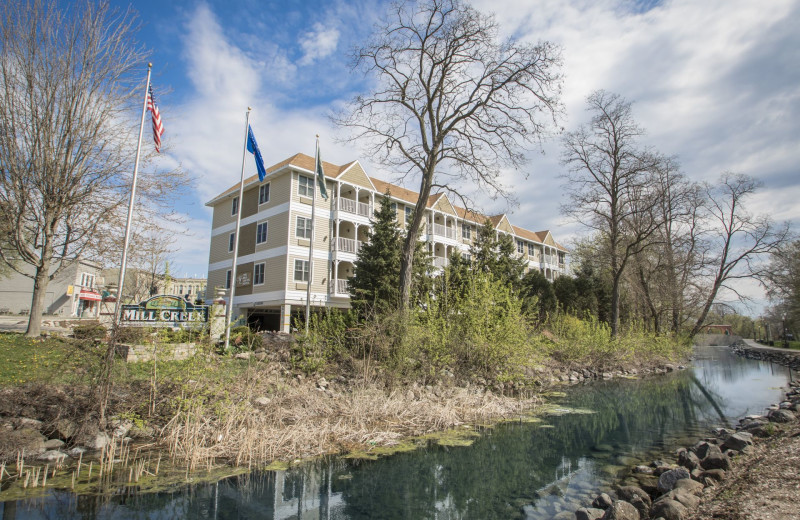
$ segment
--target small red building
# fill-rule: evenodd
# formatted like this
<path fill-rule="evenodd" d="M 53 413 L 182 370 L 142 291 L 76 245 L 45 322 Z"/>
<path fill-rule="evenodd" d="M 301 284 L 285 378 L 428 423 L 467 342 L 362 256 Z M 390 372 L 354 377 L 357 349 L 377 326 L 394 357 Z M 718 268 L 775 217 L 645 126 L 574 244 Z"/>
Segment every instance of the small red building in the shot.
<path fill-rule="evenodd" d="M 717 334 L 732 335 L 732 326 L 730 325 L 710 324 L 712 325 L 704 325 L 704 332 L 707 334 Z"/>

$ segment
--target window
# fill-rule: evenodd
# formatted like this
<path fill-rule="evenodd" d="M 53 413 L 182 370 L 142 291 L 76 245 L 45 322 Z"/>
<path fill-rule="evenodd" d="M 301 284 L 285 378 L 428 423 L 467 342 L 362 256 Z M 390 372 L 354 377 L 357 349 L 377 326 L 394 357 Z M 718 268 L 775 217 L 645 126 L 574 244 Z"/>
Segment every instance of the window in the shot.
<path fill-rule="evenodd" d="M 296 235 L 297 238 L 311 238 L 312 222 L 310 218 L 308 218 L 297 216 Z"/>
<path fill-rule="evenodd" d="M 230 289 L 231 287 L 231 280 L 232 272 L 231 270 L 227 270 L 226 273 L 226 280 L 225 287 L 226 289 Z"/>
<path fill-rule="evenodd" d="M 82 272 L 80 286 L 85 287 L 91 288 L 94 286 L 94 282 L 95 276 L 91 274 L 87 273 L 83 273 Z"/>
<path fill-rule="evenodd" d="M 313 178 L 302 175 L 299 175 L 298 180 L 298 193 L 300 196 L 311 197 L 313 196 L 314 190 Z"/>
<path fill-rule="evenodd" d="M 239 199 L 238 196 L 232 199 L 231 214 L 232 215 L 236 215 L 238 212 Z"/>
<path fill-rule="evenodd" d="M 467 239 L 471 239 L 471 234 L 472 226 L 464 224 L 462 226 L 462 238 Z"/>
<path fill-rule="evenodd" d="M 528 254 L 531 256 L 535 256 L 535 248 L 533 244 L 532 243 L 528 243 L 527 247 L 528 251 Z"/>
<path fill-rule="evenodd" d="M 259 187 L 259 204 L 263 204 L 269 202 L 270 194 L 270 184 L 266 183 Z"/>
<path fill-rule="evenodd" d="M 390 207 L 395 216 L 397 215 L 397 203 L 393 202 L 390 205 Z"/>
<path fill-rule="evenodd" d="M 257 225 L 256 240 L 256 244 L 261 244 L 267 242 L 268 232 L 268 222 L 262 222 Z"/>
<path fill-rule="evenodd" d="M 405 225 L 409 225 L 412 219 L 413 212 L 413 208 L 409 206 L 405 206 Z"/>
<path fill-rule="evenodd" d="M 517 243 L 517 250 L 519 254 L 524 254 L 525 248 L 525 243 L 521 241 L 518 240 Z"/>
<path fill-rule="evenodd" d="M 294 267 L 294 280 L 300 282 L 308 282 L 309 276 L 309 262 L 306 260 L 295 260 Z"/>
<path fill-rule="evenodd" d="M 254 269 L 253 281 L 253 285 L 259 285 L 264 283 L 264 279 L 265 263 L 258 263 L 260 264 L 255 264 Z"/>
<path fill-rule="evenodd" d="M 184 287 L 181 283 L 179 286 L 178 294 L 181 295 L 183 294 Z"/>
<path fill-rule="evenodd" d="M 235 242 L 235 231 L 234 233 L 230 233 L 229 238 L 229 252 L 231 252 L 234 250 Z"/>
<path fill-rule="evenodd" d="M 470 253 L 464 253 L 463 252 L 462 257 L 465 261 L 470 262 L 472 261 L 472 257 Z"/>

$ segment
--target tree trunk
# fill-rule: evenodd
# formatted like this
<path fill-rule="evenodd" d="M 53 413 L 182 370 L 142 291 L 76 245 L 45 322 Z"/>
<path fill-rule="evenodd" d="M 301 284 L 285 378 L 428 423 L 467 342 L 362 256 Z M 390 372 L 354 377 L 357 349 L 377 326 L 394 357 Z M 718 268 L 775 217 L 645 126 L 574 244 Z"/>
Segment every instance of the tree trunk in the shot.
<path fill-rule="evenodd" d="M 613 277 L 611 300 L 611 310 L 610 321 L 612 338 L 616 338 L 618 334 L 619 316 L 620 282 L 620 277 L 618 274 Z"/>
<path fill-rule="evenodd" d="M 425 211 L 430 194 L 435 167 L 435 163 L 429 163 L 422 175 L 420 193 L 418 200 L 415 206 L 412 222 L 408 229 L 401 254 L 400 283 L 400 309 L 407 309 L 410 302 L 411 286 L 413 278 L 413 260 L 420 228 L 423 219 L 425 215 Z"/>
<path fill-rule="evenodd" d="M 44 258 L 35 273 L 32 298 L 28 325 L 25 335 L 28 337 L 38 337 L 41 333 L 41 323 L 44 310 L 44 302 L 49 281 L 50 258 Z"/>

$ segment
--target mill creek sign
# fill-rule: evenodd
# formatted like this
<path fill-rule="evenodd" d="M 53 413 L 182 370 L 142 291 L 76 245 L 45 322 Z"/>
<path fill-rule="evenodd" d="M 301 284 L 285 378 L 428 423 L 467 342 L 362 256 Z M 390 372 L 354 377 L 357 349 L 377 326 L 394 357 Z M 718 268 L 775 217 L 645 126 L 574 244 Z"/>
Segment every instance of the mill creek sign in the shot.
<path fill-rule="evenodd" d="M 194 305 L 179 297 L 167 295 L 156 295 L 136 305 L 123 305 L 120 320 L 123 324 L 132 325 L 177 326 L 182 325 L 205 324 L 208 320 L 208 305 Z"/>

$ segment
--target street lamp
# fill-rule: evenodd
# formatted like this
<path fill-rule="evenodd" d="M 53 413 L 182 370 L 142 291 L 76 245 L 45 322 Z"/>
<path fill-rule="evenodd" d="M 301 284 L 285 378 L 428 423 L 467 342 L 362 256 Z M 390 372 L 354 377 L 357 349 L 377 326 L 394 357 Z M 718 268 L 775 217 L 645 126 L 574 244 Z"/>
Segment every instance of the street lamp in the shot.
<path fill-rule="evenodd" d="M 786 315 L 784 312 L 782 316 L 783 334 L 783 344 L 784 348 L 788 348 L 789 346 L 787 335 L 786 322 Z"/>

